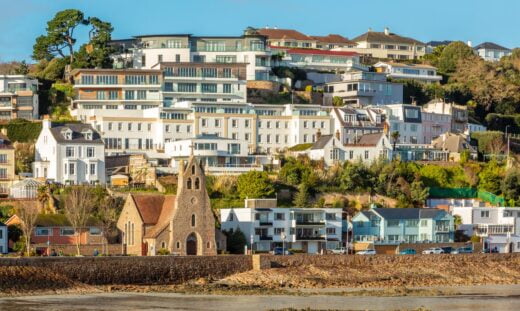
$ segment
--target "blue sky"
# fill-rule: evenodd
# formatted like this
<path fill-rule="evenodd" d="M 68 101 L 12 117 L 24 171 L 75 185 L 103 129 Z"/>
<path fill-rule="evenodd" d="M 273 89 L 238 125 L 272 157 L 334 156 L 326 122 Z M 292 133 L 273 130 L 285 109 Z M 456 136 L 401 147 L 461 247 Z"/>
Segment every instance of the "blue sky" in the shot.
<path fill-rule="evenodd" d="M 508 47 L 520 46 L 520 0 L 321 0 L 138 0 L 0 0 L 0 61 L 30 59 L 34 39 L 45 32 L 46 23 L 58 11 L 69 8 L 81 9 L 88 16 L 95 16 L 111 22 L 115 29 L 112 37 L 119 39 L 141 34 L 160 33 L 190 33 L 200 35 L 239 35 L 246 26 L 292 28 L 308 34 L 319 35 L 337 33 L 351 38 L 365 32 L 369 27 L 381 31 L 386 25 L 395 33 L 416 38 L 425 42 L 432 40 L 471 40 L 475 45 L 484 41 L 492 41 Z"/>

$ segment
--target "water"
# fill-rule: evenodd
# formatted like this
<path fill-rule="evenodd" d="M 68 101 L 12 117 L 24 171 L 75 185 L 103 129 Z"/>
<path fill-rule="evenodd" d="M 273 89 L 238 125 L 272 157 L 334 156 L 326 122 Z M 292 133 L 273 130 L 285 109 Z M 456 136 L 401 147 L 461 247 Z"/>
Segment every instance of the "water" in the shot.
<path fill-rule="evenodd" d="M 452 292 L 457 291 L 458 295 L 450 296 L 422 297 L 378 297 L 312 296 L 248 296 L 188 295 L 168 293 L 111 293 L 80 295 L 58 295 L 36 296 L 0 299 L 0 310 L 128 310 L 263 310 L 289 308 L 335 309 L 342 310 L 411 310 L 423 307 L 432 310 L 520 310 L 520 285 L 510 285 L 508 286 L 475 286 L 471 287 L 449 288 Z"/>

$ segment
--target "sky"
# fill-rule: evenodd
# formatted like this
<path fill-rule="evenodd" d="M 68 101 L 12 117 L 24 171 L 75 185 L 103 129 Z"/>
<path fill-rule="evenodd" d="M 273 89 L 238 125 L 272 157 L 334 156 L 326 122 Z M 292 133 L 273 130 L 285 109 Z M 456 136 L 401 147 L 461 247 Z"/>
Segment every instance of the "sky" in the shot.
<path fill-rule="evenodd" d="M 135 35 L 170 33 L 190 33 L 196 35 L 241 35 L 246 26 L 289 28 L 311 35 L 325 35 L 333 32 L 352 39 L 371 28 L 375 31 L 383 31 L 384 27 L 389 27 L 392 32 L 426 42 L 433 40 L 454 40 L 471 41 L 475 45 L 488 40 L 510 48 L 520 46 L 520 0 L 297 0 L 26 0 L 0 0 L 0 62 L 15 60 L 29 60 L 36 37 L 45 33 L 46 23 L 60 10 L 74 8 L 83 11 L 86 16 L 94 16 L 112 23 L 114 28 L 113 39 L 128 38 Z M 78 33 L 79 42 L 88 35 L 84 31 Z"/>

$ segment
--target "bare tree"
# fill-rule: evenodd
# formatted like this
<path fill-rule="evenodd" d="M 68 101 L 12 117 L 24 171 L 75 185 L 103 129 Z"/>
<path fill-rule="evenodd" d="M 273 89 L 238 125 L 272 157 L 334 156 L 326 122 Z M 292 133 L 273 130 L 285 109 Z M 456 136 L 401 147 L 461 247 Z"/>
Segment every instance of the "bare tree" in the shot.
<path fill-rule="evenodd" d="M 91 191 L 91 188 L 87 186 L 71 186 L 65 200 L 64 211 L 66 216 L 77 235 L 76 242 L 77 256 L 81 255 L 80 251 L 81 237 L 82 230 L 86 227 L 87 222 L 94 208 L 94 197 Z"/>
<path fill-rule="evenodd" d="M 495 156 L 505 152 L 506 148 L 506 145 L 502 137 L 496 137 L 489 141 L 489 142 L 487 146 L 488 151 L 493 155 Z"/>
<path fill-rule="evenodd" d="M 108 194 L 103 201 L 97 208 L 96 216 L 99 221 L 102 234 L 103 238 L 103 253 L 108 255 L 108 239 L 111 237 L 121 211 L 123 200 L 119 197 L 113 197 Z"/>
<path fill-rule="evenodd" d="M 15 204 L 15 210 L 16 214 L 20 219 L 20 226 L 22 231 L 25 238 L 26 254 L 30 257 L 30 248 L 31 236 L 33 232 L 39 212 L 38 202 L 34 201 L 16 201 Z"/>

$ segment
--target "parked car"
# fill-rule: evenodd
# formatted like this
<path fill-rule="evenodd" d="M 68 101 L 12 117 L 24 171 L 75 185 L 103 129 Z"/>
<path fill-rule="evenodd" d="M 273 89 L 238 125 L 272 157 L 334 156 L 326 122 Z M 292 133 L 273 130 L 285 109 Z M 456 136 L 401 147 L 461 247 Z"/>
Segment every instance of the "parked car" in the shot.
<path fill-rule="evenodd" d="M 441 248 L 445 254 L 451 254 L 453 252 L 454 248 L 452 247 L 441 247 Z"/>
<path fill-rule="evenodd" d="M 376 255 L 376 251 L 373 249 L 368 249 L 366 250 L 359 251 L 355 254 L 360 255 Z"/>
<path fill-rule="evenodd" d="M 416 250 L 414 249 L 409 248 L 402 250 L 398 253 L 401 255 L 414 255 L 416 254 Z"/>
<path fill-rule="evenodd" d="M 340 248 L 332 249 L 331 252 L 333 254 L 346 254 L 347 252 L 345 247 L 338 247 Z"/>
<path fill-rule="evenodd" d="M 451 253 L 454 254 L 460 254 L 469 253 L 473 253 L 473 251 L 471 247 L 461 247 L 456 249 Z"/>
<path fill-rule="evenodd" d="M 491 249 L 486 249 L 482 250 L 482 253 L 499 253 L 499 251 L 497 247 L 495 247 Z"/>
<path fill-rule="evenodd" d="M 275 247 L 273 250 L 273 254 L 276 255 L 292 255 L 292 251 L 291 253 L 286 247 L 285 249 L 281 247 Z"/>
<path fill-rule="evenodd" d="M 428 248 L 430 249 L 423 250 L 422 253 L 423 254 L 443 254 L 444 252 L 442 248 Z"/>

